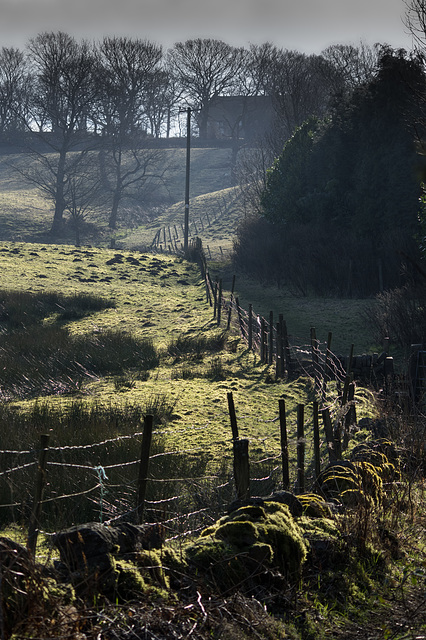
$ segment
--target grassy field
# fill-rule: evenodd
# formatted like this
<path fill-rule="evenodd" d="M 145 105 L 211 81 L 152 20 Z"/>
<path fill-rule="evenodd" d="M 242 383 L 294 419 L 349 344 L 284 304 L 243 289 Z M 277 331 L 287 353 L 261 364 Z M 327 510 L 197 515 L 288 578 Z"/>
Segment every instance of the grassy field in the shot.
<path fill-rule="evenodd" d="M 174 254 L 145 252 L 160 229 L 178 228 L 182 210 L 181 192 L 183 152 L 173 151 L 175 171 L 169 182 L 168 203 L 149 220 L 117 231 L 115 249 L 108 248 L 111 235 L 104 226 L 94 234 L 88 227 L 83 247 L 74 247 L 71 232 L 52 242 L 46 232 L 52 214 L 47 203 L 18 180 L 5 156 L 0 162 L 0 422 L 1 471 L 20 465 L 47 431 L 59 463 L 72 463 L 72 471 L 50 470 L 48 494 L 53 499 L 43 510 L 46 531 L 102 516 L 120 516 L 134 505 L 135 471 L 125 465 L 139 456 L 143 416 L 153 413 L 155 422 L 150 478 L 158 481 L 148 499 L 163 500 L 165 491 L 172 492 L 176 513 L 162 512 L 162 516 L 176 515 L 176 533 L 187 535 L 223 513 L 225 500 L 233 499 L 232 438 L 227 399 L 233 393 L 240 437 L 249 439 L 251 470 L 267 492 L 281 487 L 280 458 L 279 400 L 285 399 L 292 487 L 297 477 L 296 436 L 297 404 L 305 404 L 305 426 L 307 485 L 311 484 L 313 435 L 312 404 L 315 396 L 311 377 L 304 376 L 290 381 L 276 379 L 274 367 L 263 363 L 244 344 L 235 325 L 229 332 L 217 325 L 197 266 Z M 188 612 L 203 614 L 185 636 L 251 639 L 254 629 L 261 640 L 289 637 L 299 640 L 326 638 L 393 638 L 423 637 L 424 625 L 412 623 L 417 635 L 406 635 L 407 623 L 424 602 L 424 488 L 415 475 L 386 488 L 383 504 L 360 503 L 356 510 L 319 519 L 327 531 L 338 531 L 339 543 L 326 538 L 326 554 L 309 559 L 302 583 L 291 585 L 271 572 L 271 590 L 263 585 L 246 601 L 239 595 L 220 594 L 207 603 L 204 592 L 186 593 L 195 576 L 184 577 L 184 599 L 178 589 L 156 604 L 145 594 L 134 608 L 105 605 L 106 615 L 97 602 L 87 604 L 81 619 L 94 619 L 92 637 L 100 637 L 101 629 L 134 629 L 135 619 L 140 620 L 141 635 L 156 618 L 164 621 L 164 602 L 169 616 L 188 623 Z M 352 343 L 356 353 L 380 349 L 366 330 L 362 315 L 368 300 L 298 299 L 274 288 L 262 287 L 237 274 L 235 292 L 242 306 L 266 316 L 284 314 L 291 340 L 308 345 L 311 326 L 322 343 L 333 332 L 332 351 L 346 355 Z M 202 149 L 193 154 L 193 196 L 190 210 L 204 245 L 211 250 L 211 275 L 223 278 L 224 296 L 229 297 L 233 271 L 229 258 L 236 226 L 243 215 L 235 189 L 229 185 L 229 153 Z M 21 482 L 2 475 L 1 504 L 10 506 L 10 520 L 21 523 L 30 506 L 22 491 L 33 489 L 33 477 L 23 468 Z M 404 461 L 411 470 L 410 450 L 421 451 L 414 440 L 424 441 L 421 419 L 410 432 L 404 416 L 394 413 L 388 423 L 402 435 Z M 356 386 L 357 418 L 376 416 L 379 408 L 373 391 Z M 228 612 L 231 601 L 244 630 L 223 633 L 223 619 L 210 624 L 219 607 Z M 57 499 L 61 491 L 66 495 L 77 493 L 71 510 Z M 85 491 L 90 481 L 96 490 L 84 504 L 77 491 Z M 354 433 L 351 446 L 372 435 L 362 428 Z M 247 621 L 249 599 L 260 610 Z M 338 389 L 330 383 L 330 403 L 337 397 Z M 329 457 L 322 433 L 323 463 Z M 398 536 L 396 549 L 385 545 Z M 413 459 L 420 474 L 421 457 Z M 208 473 L 221 483 L 220 492 Z M 307 525 L 315 530 L 316 517 Z M 272 617 L 274 605 L 280 618 Z M 339 571 L 332 565 L 338 557 Z"/>
<path fill-rule="evenodd" d="M 174 257 L 99 249 L 25 243 L 0 243 L 0 266 L 2 273 L 2 289 L 18 290 L 38 295 L 59 291 L 66 296 L 87 294 L 101 297 L 113 306 L 67 320 L 57 313 L 51 312 L 40 321 L 45 327 L 57 322 L 69 331 L 70 336 L 97 335 L 107 331 L 122 331 L 136 338 L 151 339 L 160 356 L 160 363 L 147 379 L 138 379 L 138 370 L 134 366 L 127 370 L 124 362 L 120 375 L 94 377 L 82 375 L 75 382 L 74 392 L 89 400 L 129 402 L 144 406 L 151 397 L 162 396 L 174 407 L 173 419 L 168 427 L 170 446 L 180 448 L 201 447 L 208 433 L 212 457 L 229 448 L 231 436 L 227 406 L 227 392 L 233 390 L 243 436 L 250 437 L 254 447 L 261 443 L 267 453 L 279 450 L 279 430 L 276 424 L 279 398 L 284 395 L 288 402 L 289 414 L 294 418 L 295 404 L 312 394 L 305 382 L 288 385 L 281 382 L 271 383 L 271 370 L 253 354 L 248 353 L 237 335 L 232 332 L 219 346 L 187 354 L 173 347 L 180 340 L 199 340 L 221 335 L 223 328 L 218 327 L 206 298 L 204 286 L 196 266 Z M 64 394 L 54 395 L 50 398 L 53 403 L 66 403 L 72 387 Z M 33 398 L 17 398 L 21 401 L 33 402 Z"/>
<path fill-rule="evenodd" d="M 303 386 L 288 389 L 280 383 L 269 385 L 270 371 L 256 357 L 246 353 L 236 338 L 228 338 L 225 350 L 176 357 L 168 354 L 168 346 L 181 336 L 204 336 L 218 333 L 196 267 L 173 256 L 140 252 L 150 244 L 158 229 L 178 226 L 183 207 L 179 199 L 184 181 L 184 151 L 177 149 L 166 156 L 169 166 L 168 197 L 174 202 L 158 213 L 155 219 L 141 226 L 117 231 L 116 250 L 108 250 L 109 234 L 104 230 L 96 237 L 100 246 L 72 247 L 72 234 L 63 239 L 64 244 L 45 243 L 51 214 L 48 203 L 33 189 L 25 188 L 13 167 L 22 157 L 2 157 L 0 165 L 0 263 L 2 271 L 2 289 L 17 289 L 33 293 L 59 291 L 64 295 L 96 294 L 112 302 L 114 306 L 65 323 L 70 335 L 89 334 L 105 331 L 122 331 L 136 338 L 150 338 L 161 355 L 159 367 L 145 380 L 139 380 L 135 372 L 122 370 L 121 376 L 129 379 L 119 387 L 117 376 L 93 378 L 87 376 L 74 383 L 77 391 L 87 398 L 99 398 L 104 402 L 111 397 L 144 405 L 151 396 L 160 395 L 174 407 L 172 428 L 174 447 L 200 447 L 208 430 L 213 455 L 229 446 L 230 431 L 226 400 L 226 391 L 234 391 L 243 434 L 265 444 L 267 450 L 278 451 L 279 436 L 276 424 L 278 398 L 287 394 L 291 414 L 297 401 L 307 396 Z M 255 312 L 268 317 L 270 310 L 284 315 L 291 338 L 301 344 L 309 343 L 310 327 L 315 326 L 319 340 L 325 342 L 329 330 L 333 332 L 332 351 L 346 355 L 354 342 L 356 354 L 375 347 L 364 328 L 361 314 L 365 301 L 296 298 L 274 288 L 261 287 L 237 274 L 236 293 L 244 309 L 252 302 Z M 230 150 L 194 149 L 192 154 L 190 211 L 193 219 L 204 220 L 197 228 L 205 246 L 212 250 L 211 271 L 223 277 L 225 294 L 230 290 L 233 273 L 229 261 L 234 234 L 242 215 L 237 190 L 230 187 Z M 54 322 L 54 315 L 42 322 Z"/>

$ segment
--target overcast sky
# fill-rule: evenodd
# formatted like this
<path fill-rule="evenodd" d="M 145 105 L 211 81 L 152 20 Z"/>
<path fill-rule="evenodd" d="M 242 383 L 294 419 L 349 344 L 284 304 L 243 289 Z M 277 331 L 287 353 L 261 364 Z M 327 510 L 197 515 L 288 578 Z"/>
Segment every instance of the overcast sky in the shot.
<path fill-rule="evenodd" d="M 150 40 L 168 47 L 176 42 L 196 37 L 213 37 L 235 45 L 245 45 L 269 41 L 283 48 L 318 53 L 330 44 L 341 43 L 358 43 L 361 39 L 371 45 L 377 42 L 410 49 L 412 44 L 403 23 L 405 0 L 0 0 L 0 46 L 13 46 L 24 47 L 28 39 L 43 31 L 61 30 L 78 38 L 98 39 L 105 35 L 126 35 Z"/>

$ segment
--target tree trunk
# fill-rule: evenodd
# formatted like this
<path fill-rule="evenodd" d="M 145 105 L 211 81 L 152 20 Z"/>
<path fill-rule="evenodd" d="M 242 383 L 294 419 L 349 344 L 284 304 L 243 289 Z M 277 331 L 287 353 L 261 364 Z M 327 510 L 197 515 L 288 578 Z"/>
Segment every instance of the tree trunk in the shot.
<path fill-rule="evenodd" d="M 53 235 L 59 234 L 63 228 L 63 216 L 65 208 L 64 188 L 65 178 L 65 171 L 66 151 L 61 149 L 57 170 L 56 177 L 55 211 L 50 233 Z"/>
<path fill-rule="evenodd" d="M 116 229 L 117 225 L 118 208 L 121 197 L 121 189 L 117 187 L 117 188 L 114 192 L 112 206 L 109 219 L 109 229 Z"/>

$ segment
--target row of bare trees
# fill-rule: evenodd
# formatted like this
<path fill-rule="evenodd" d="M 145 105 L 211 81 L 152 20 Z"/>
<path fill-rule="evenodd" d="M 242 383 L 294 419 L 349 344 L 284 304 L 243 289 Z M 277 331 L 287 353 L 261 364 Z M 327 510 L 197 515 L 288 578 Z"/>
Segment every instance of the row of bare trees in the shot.
<path fill-rule="evenodd" d="M 312 114 L 323 116 L 337 96 L 345 94 L 374 73 L 377 61 L 377 49 L 363 45 L 334 45 L 317 56 L 281 49 L 269 43 L 239 49 L 215 39 L 196 39 L 178 43 L 166 52 L 158 45 L 146 40 L 108 37 L 97 43 L 78 41 L 63 32 L 41 34 L 30 41 L 24 51 L 3 47 L 0 51 L 0 140 L 22 145 L 32 157 L 32 162 L 19 163 L 17 169 L 53 202 L 54 212 L 51 231 L 55 234 L 62 230 L 65 212 L 69 213 L 77 227 L 88 211 L 97 207 L 109 211 L 109 228 L 116 229 L 120 206 L 125 196 L 141 201 L 160 183 L 166 169 L 158 151 L 146 143 L 149 138 L 169 137 L 181 110 L 189 106 L 194 112 L 200 138 L 207 136 L 210 107 L 219 96 L 269 96 L 276 116 L 269 134 L 270 157 L 276 155 L 293 130 Z M 238 121 L 243 114 L 237 113 L 235 117 Z"/>

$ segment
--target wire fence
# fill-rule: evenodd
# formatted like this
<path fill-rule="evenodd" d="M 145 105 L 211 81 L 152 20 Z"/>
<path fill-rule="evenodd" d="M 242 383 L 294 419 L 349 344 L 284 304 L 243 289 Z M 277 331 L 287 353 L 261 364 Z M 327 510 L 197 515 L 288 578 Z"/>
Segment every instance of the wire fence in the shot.
<path fill-rule="evenodd" d="M 144 430 L 82 445 L 47 446 L 46 462 L 42 475 L 43 492 L 37 497 L 37 476 L 40 480 L 40 456 L 42 447 L 28 450 L 0 450 L 0 523 L 4 525 L 11 523 L 26 525 L 34 516 L 36 503 L 42 511 L 36 526 L 52 531 L 68 527 L 72 524 L 92 521 L 111 522 L 122 519 L 132 520 L 137 517 L 139 507 L 140 475 Z M 207 296 L 218 324 L 233 325 L 251 350 L 256 351 L 263 362 L 275 366 L 275 376 L 283 377 L 307 376 L 312 382 L 316 408 L 322 414 L 324 425 L 320 438 L 320 452 L 313 452 L 313 439 L 301 437 L 299 429 L 283 445 L 283 426 L 280 422 L 281 448 L 275 455 L 271 446 L 260 438 L 255 444 L 256 455 L 250 458 L 249 495 L 269 495 L 278 488 L 295 488 L 300 479 L 301 463 L 297 455 L 300 444 L 308 448 L 308 480 L 312 481 L 320 464 L 328 462 L 330 451 L 338 452 L 341 430 L 349 427 L 356 419 L 354 371 L 355 358 L 351 352 L 345 360 L 333 354 L 330 347 L 331 338 L 325 343 L 318 342 L 313 329 L 308 344 L 290 342 L 282 316 L 274 323 L 272 313 L 267 321 L 250 309 L 242 309 L 232 290 L 227 299 L 222 293 L 220 282 L 212 283 L 204 262 L 202 266 Z M 167 538 L 175 540 L 194 534 L 217 519 L 240 492 L 236 481 L 235 452 L 232 447 L 213 465 L 207 448 L 166 451 L 162 430 L 156 429 L 149 453 L 149 471 L 144 499 L 144 521 L 152 524 L 161 522 L 167 532 Z M 370 375 L 377 375 L 380 365 L 386 379 L 386 366 L 391 367 L 385 352 L 363 365 Z M 283 452 L 288 444 L 291 485 L 286 486 Z M 277 423 L 282 413 L 277 406 Z M 233 431 L 232 443 L 239 439 Z"/>
<path fill-rule="evenodd" d="M 135 520 L 138 506 L 138 477 L 141 460 L 141 431 L 81 446 L 47 447 L 47 460 L 43 474 L 43 493 L 40 503 L 41 512 L 39 525 L 42 529 L 57 531 L 77 523 L 94 521 L 111 522 L 118 520 Z M 232 460 L 222 463 L 216 472 L 209 471 L 209 457 L 205 449 L 192 449 L 176 451 L 157 451 L 161 431 L 154 432 L 154 440 L 149 462 L 148 488 L 144 512 L 144 521 L 151 524 L 161 522 L 167 533 L 167 538 L 176 540 L 196 533 L 215 520 L 235 497 L 235 485 L 233 477 Z M 0 521 L 4 526 L 13 522 L 26 527 L 33 514 L 41 448 L 27 450 L 0 450 Z M 267 456 L 252 462 L 253 476 L 251 482 L 255 493 L 268 494 L 279 482 L 279 456 Z"/>

